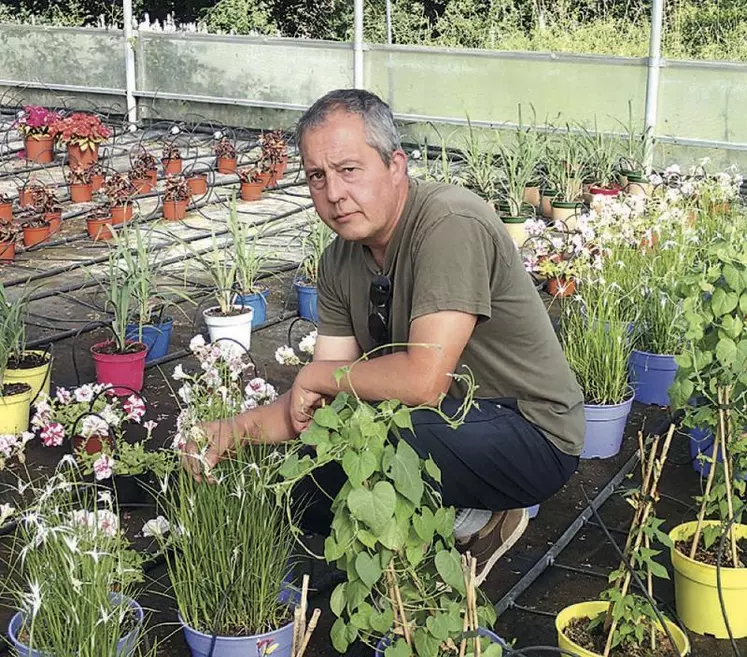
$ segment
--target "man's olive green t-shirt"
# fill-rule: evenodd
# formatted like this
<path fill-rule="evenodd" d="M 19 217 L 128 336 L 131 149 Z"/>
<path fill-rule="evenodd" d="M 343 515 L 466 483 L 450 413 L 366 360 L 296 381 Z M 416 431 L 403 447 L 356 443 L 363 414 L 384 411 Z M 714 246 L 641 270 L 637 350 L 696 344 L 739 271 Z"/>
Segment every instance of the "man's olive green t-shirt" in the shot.
<path fill-rule="evenodd" d="M 370 351 L 375 346 L 368 329 L 370 282 L 381 272 L 392 282 L 390 333 L 392 343 L 407 343 L 410 323 L 422 315 L 443 311 L 460 311 L 478 316 L 478 322 L 460 360 L 475 376 L 478 398 L 516 398 L 522 416 L 537 425 L 562 452 L 576 456 L 582 452 L 585 429 L 583 395 L 567 363 L 546 310 L 525 269 L 513 241 L 490 206 L 472 192 L 460 187 L 411 179 L 406 204 L 385 254 L 384 268 L 380 271 L 368 247 L 336 238 L 321 257 L 318 286 L 319 335 L 354 336 L 363 351 Z M 464 387 L 456 380 L 449 389 L 449 397 L 464 398 Z"/>

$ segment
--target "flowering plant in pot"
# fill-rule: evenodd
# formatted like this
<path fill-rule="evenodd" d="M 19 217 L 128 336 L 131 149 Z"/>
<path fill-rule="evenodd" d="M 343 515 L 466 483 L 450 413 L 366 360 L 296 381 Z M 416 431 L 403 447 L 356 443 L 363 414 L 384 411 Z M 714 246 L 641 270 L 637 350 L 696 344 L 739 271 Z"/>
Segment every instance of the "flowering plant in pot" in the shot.
<path fill-rule="evenodd" d="M 558 191 L 558 197 L 552 201 L 552 220 L 560 230 L 573 231 L 576 227 L 576 221 L 582 210 L 582 198 L 584 170 L 587 165 L 588 154 L 584 146 L 583 136 L 573 133 L 570 125 L 566 125 L 566 132 L 558 136 L 548 144 L 547 155 L 545 164 L 546 172 L 546 185 Z"/>
<path fill-rule="evenodd" d="M 13 202 L 12 198 L 8 195 L 4 193 L 0 193 L 0 223 L 8 223 L 12 222 L 13 218 Z"/>
<path fill-rule="evenodd" d="M 166 175 L 178 175 L 182 169 L 182 158 L 179 148 L 173 143 L 168 143 L 163 146 L 161 161 Z"/>
<path fill-rule="evenodd" d="M 70 187 L 71 202 L 75 203 L 90 202 L 92 197 L 92 177 L 90 168 L 70 168 L 67 173 L 67 180 Z"/>
<path fill-rule="evenodd" d="M 743 178 L 734 164 L 725 171 L 719 172 L 714 175 L 708 172 L 709 158 L 704 158 L 698 164 L 691 168 L 688 179 L 695 187 L 695 194 L 699 204 L 706 212 L 725 214 L 729 213 L 734 203 L 739 197 Z"/>
<path fill-rule="evenodd" d="M 686 656 L 690 651 L 690 644 L 686 634 L 673 622 L 665 618 L 657 608 L 653 591 L 654 578 L 670 579 L 667 570 L 654 559 L 661 552 L 651 547 L 656 543 L 671 546 L 671 538 L 660 529 L 664 521 L 656 517 L 653 504 L 658 498 L 658 487 L 675 428 L 673 424 L 663 441 L 658 435 L 645 441 L 641 432 L 638 437 L 641 469 L 641 485 L 624 491 L 625 500 L 634 508 L 633 519 L 621 557 L 621 564 L 609 577 L 610 586 L 600 594 L 600 601 L 578 603 L 565 608 L 555 617 L 559 648 L 580 657 L 631 657 L 645 654 L 654 657 Z M 632 592 L 633 584 L 640 586 L 645 595 Z"/>
<path fill-rule="evenodd" d="M 632 348 L 628 317 L 621 313 L 621 307 L 607 289 L 602 278 L 584 285 L 583 291 L 574 297 L 571 303 L 565 306 L 560 323 L 560 337 L 565 356 L 584 394 L 585 400 L 586 430 L 585 446 L 580 458 L 608 458 L 616 455 L 621 447 L 628 416 L 632 406 L 633 394 L 629 384 L 628 364 Z"/>
<path fill-rule="evenodd" d="M 308 219 L 309 230 L 302 240 L 303 257 L 299 272 L 294 283 L 298 299 L 298 315 L 313 322 L 318 323 L 317 300 L 317 286 L 319 264 L 322 254 L 328 245 L 335 239 L 336 235 L 324 222 L 315 215 L 309 214 Z"/>
<path fill-rule="evenodd" d="M 304 361 L 298 356 L 293 348 L 287 344 L 277 348 L 275 352 L 275 359 L 279 364 L 287 366 L 299 366 L 307 364 L 313 356 L 317 338 L 317 331 L 313 330 L 298 342 L 298 350 L 308 358 Z"/>
<path fill-rule="evenodd" d="M 67 145 L 69 163 L 70 167 L 85 167 L 97 161 L 99 144 L 107 140 L 112 134 L 110 129 L 106 127 L 96 115 L 83 112 L 74 112 L 65 117 L 58 119 L 51 127 L 51 132 L 58 142 Z"/>
<path fill-rule="evenodd" d="M 185 178 L 180 175 L 169 175 L 166 181 L 166 187 L 163 199 L 163 215 L 165 220 L 182 220 L 186 215 L 186 210 L 190 197 L 189 187 Z"/>
<path fill-rule="evenodd" d="M 61 112 L 50 110 L 42 106 L 26 105 L 19 111 L 13 125 L 24 138 L 25 156 L 28 161 L 40 164 L 52 162 L 54 158 L 54 135 L 51 130 L 52 126 L 61 118 Z"/>
<path fill-rule="evenodd" d="M 243 201 L 255 201 L 261 199 L 261 193 L 265 185 L 264 179 L 256 165 L 251 167 L 245 167 L 238 170 L 238 174 L 240 182 L 240 196 Z"/>
<path fill-rule="evenodd" d="M 677 359 L 678 370 L 671 391 L 673 405 L 686 411 L 684 424 L 688 427 L 706 429 L 715 438 L 712 452 L 703 456 L 710 468 L 702 494 L 696 500 L 698 504 L 697 520 L 679 525 L 669 533 L 674 543 L 671 553 L 675 574 L 676 611 L 688 629 L 722 638 L 747 636 L 747 623 L 740 612 L 747 599 L 747 526 L 743 522 L 747 464 L 747 443 L 744 432 L 747 419 L 744 402 L 747 386 L 747 342 L 745 338 L 744 319 L 747 307 L 747 248 L 738 236 L 745 228 L 737 224 L 724 230 L 723 238 L 705 246 L 698 261 L 693 261 L 680 291 L 684 304 L 682 321 L 686 342 Z"/>
<path fill-rule="evenodd" d="M 115 238 L 114 222 L 112 215 L 112 208 L 104 206 L 100 206 L 92 209 L 86 217 L 86 222 L 89 238 L 95 241 L 107 241 Z"/>
<path fill-rule="evenodd" d="M 136 170 L 148 178 L 152 186 L 155 186 L 157 179 L 157 159 L 142 146 L 137 150 L 137 154 L 133 159 L 130 155 L 131 167 L 132 170 Z"/>
<path fill-rule="evenodd" d="M 16 241 L 18 233 L 18 226 L 11 224 L 0 223 L 0 262 L 5 261 L 13 261 L 15 258 L 15 253 Z"/>
<path fill-rule="evenodd" d="M 42 243 L 48 239 L 51 233 L 51 229 L 50 222 L 41 215 L 35 213 L 23 222 L 22 226 L 24 246 L 28 248 L 35 246 Z"/>
<path fill-rule="evenodd" d="M 288 154 L 287 142 L 281 130 L 277 130 L 261 134 L 259 140 L 262 151 L 261 156 L 261 161 L 269 164 L 272 168 L 276 179 L 280 178 L 283 176 L 287 166 Z"/>
<path fill-rule="evenodd" d="M 105 308 L 113 316 L 110 328 L 112 339 L 94 344 L 90 349 L 95 363 L 97 382 L 113 386 L 112 394 L 123 395 L 141 391 L 143 385 L 145 364 L 148 348 L 143 342 L 129 339 L 127 328 L 132 315 L 133 305 L 133 291 L 137 283 L 118 260 L 118 249 L 110 249 L 105 276 L 96 279 L 106 295 Z"/>
<path fill-rule="evenodd" d="M 142 556 L 132 548 L 119 525 L 119 520 L 109 492 L 97 494 L 96 488 L 79 486 L 79 473 L 75 465 L 66 462 L 36 494 L 34 501 L 18 515 L 18 531 L 11 545 L 9 592 L 18 611 L 11 619 L 8 630 L 10 642 L 18 654 L 93 657 L 104 655 L 132 655 L 143 640 L 144 611 L 134 599 L 143 580 Z"/>
<path fill-rule="evenodd" d="M 91 186 L 93 192 L 97 192 L 103 187 L 105 176 L 103 167 L 98 163 L 94 163 L 87 167 L 91 178 Z"/>
<path fill-rule="evenodd" d="M 588 181 L 584 197 L 588 203 L 595 195 L 610 196 L 616 196 L 622 189 L 618 183 L 618 175 L 619 147 L 617 138 L 608 135 L 599 129 L 595 119 L 594 131 L 582 127 L 583 142 L 586 152 L 584 159 L 584 168 L 581 179 Z"/>
<path fill-rule="evenodd" d="M 235 172 L 237 164 L 237 154 L 235 145 L 228 137 L 224 136 L 214 145 L 214 152 L 216 159 L 216 167 L 219 173 L 227 174 Z"/>
<path fill-rule="evenodd" d="M 112 223 L 116 225 L 130 220 L 133 214 L 132 197 L 136 195 L 137 191 L 129 180 L 123 175 L 119 173 L 115 173 L 106 178 L 102 188 L 104 193 L 107 197 L 111 211 Z"/>
<path fill-rule="evenodd" d="M 147 163 L 140 161 L 136 161 L 133 165 L 128 173 L 129 180 L 137 194 L 144 194 L 149 192 L 153 189 L 154 183 L 151 176 L 151 171 Z"/>

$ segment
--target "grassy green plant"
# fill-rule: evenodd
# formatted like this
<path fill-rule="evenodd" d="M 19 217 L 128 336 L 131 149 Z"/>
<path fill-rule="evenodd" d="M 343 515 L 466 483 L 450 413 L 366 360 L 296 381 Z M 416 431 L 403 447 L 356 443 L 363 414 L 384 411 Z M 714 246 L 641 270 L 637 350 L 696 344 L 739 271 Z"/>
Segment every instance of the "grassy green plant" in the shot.
<path fill-rule="evenodd" d="M 617 166 L 620 154 L 620 145 L 618 139 L 601 131 L 595 118 L 593 129 L 582 127 L 583 141 L 586 151 L 582 177 L 585 182 L 595 185 L 607 187 L 616 182 L 617 174 Z"/>
<path fill-rule="evenodd" d="M 317 285 L 319 265 L 323 252 L 335 238 L 336 234 L 319 218 L 316 215 L 308 214 L 308 231 L 302 239 L 303 260 L 301 264 L 301 274 L 300 279 L 305 283 L 311 285 Z"/>
<path fill-rule="evenodd" d="M 510 136 L 504 134 L 496 136 L 496 144 L 497 152 L 500 157 L 500 166 L 497 184 L 499 198 L 508 204 L 511 216 L 524 216 L 524 200 L 525 188 L 538 181 L 538 174 L 537 170 L 543 150 L 543 145 L 538 134 L 530 127 L 522 127 Z"/>
<path fill-rule="evenodd" d="M 239 218 L 236 210 L 235 199 L 233 199 L 228 220 L 228 228 L 232 243 L 232 251 L 230 257 L 236 268 L 236 288 L 242 295 L 259 293 L 264 289 L 259 282 L 260 276 L 268 272 L 268 263 L 273 260 L 274 254 L 261 248 L 258 243 L 262 236 L 262 231 L 253 227 Z"/>
<path fill-rule="evenodd" d="M 463 170 L 461 175 L 464 185 L 490 203 L 496 201 L 497 189 L 497 169 L 495 165 L 496 154 L 493 150 L 495 144 L 490 142 L 482 143 L 472 125 L 468 116 L 468 130 L 465 147 L 461 153 L 464 163 Z"/>
<path fill-rule="evenodd" d="M 5 372 L 11 359 L 19 359 L 25 350 L 26 342 L 26 331 L 25 320 L 28 309 L 28 291 L 24 290 L 19 298 L 11 301 L 8 297 L 4 286 L 0 282 L 0 397 L 3 393 L 3 384 Z"/>
<path fill-rule="evenodd" d="M 575 127 L 566 122 L 563 131 L 557 129 L 548 142 L 546 160 L 546 187 L 560 191 L 563 201 L 570 202 L 578 200 L 581 194 L 584 172 L 587 166 L 588 152 L 585 146 L 585 138 L 583 134 L 576 131 Z"/>

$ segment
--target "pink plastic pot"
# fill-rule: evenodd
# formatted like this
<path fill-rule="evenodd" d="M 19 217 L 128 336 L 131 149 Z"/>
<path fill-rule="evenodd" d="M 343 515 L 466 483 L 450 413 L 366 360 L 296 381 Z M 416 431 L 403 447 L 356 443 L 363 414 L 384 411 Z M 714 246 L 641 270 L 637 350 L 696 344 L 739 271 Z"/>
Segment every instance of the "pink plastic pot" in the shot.
<path fill-rule="evenodd" d="M 95 366 L 97 383 L 109 386 L 115 386 L 111 391 L 118 396 L 128 396 L 134 391 L 142 391 L 144 377 L 145 361 L 148 352 L 147 345 L 132 341 L 127 344 L 139 344 L 142 348 L 135 353 L 117 354 L 98 353 L 97 349 L 102 349 L 112 344 L 111 340 L 92 345 L 91 350 Z"/>

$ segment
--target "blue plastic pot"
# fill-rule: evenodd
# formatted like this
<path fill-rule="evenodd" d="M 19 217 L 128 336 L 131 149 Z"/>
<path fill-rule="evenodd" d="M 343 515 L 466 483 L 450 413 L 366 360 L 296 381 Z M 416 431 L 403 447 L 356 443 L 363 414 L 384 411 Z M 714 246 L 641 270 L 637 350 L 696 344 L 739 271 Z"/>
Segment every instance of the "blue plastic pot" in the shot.
<path fill-rule="evenodd" d="M 527 508 L 528 514 L 529 519 L 533 519 L 538 515 L 540 508 L 540 504 L 537 504 Z"/>
<path fill-rule="evenodd" d="M 186 625 L 179 614 L 179 620 L 182 625 L 185 639 L 190 649 L 192 657 L 242 657 L 271 654 L 275 657 L 291 657 L 294 622 L 292 621 L 276 630 L 262 634 L 243 637 L 216 637 L 213 647 L 213 636 L 197 631 Z"/>
<path fill-rule="evenodd" d="M 584 448 L 580 459 L 592 459 L 597 458 L 604 459 L 612 457 L 618 454 L 621 447 L 628 416 L 632 406 L 633 396 L 621 404 L 611 405 L 601 405 L 585 404 L 586 423 Z"/>
<path fill-rule="evenodd" d="M 660 355 L 642 351 L 633 350 L 629 360 L 630 383 L 634 390 L 634 400 L 644 404 L 652 404 L 660 406 L 670 406 L 669 389 L 673 383 L 678 368 L 674 355 Z"/>
<path fill-rule="evenodd" d="M 135 600 L 129 599 L 128 603 L 131 608 L 135 610 L 137 619 L 137 626 L 119 641 L 117 647 L 117 655 L 121 657 L 130 657 L 136 650 L 139 640 L 139 636 L 144 618 L 144 613 L 142 608 Z M 31 649 L 19 641 L 18 634 L 22 627 L 24 618 L 23 613 L 19 611 L 11 619 L 8 629 L 8 636 L 19 657 L 51 657 L 50 653 L 44 653 Z M 110 597 L 115 603 L 119 602 L 122 598 L 119 594 L 111 593 Z"/>
<path fill-rule="evenodd" d="M 173 319 L 170 318 L 161 324 L 147 325 L 142 326 L 142 341 L 138 336 L 138 326 L 135 324 L 128 324 L 126 330 L 126 339 L 141 340 L 148 348 L 148 352 L 145 361 L 147 363 L 165 356 L 168 352 L 169 344 L 173 326 Z"/>
<path fill-rule="evenodd" d="M 236 295 L 233 302 L 237 306 L 250 307 L 254 310 L 252 321 L 252 328 L 255 328 L 266 321 L 267 313 L 267 297 L 270 290 L 266 290 L 256 294 Z"/>
<path fill-rule="evenodd" d="M 297 291 L 298 303 L 298 316 L 318 324 L 317 295 L 317 290 L 316 286 L 307 285 L 303 285 L 296 282 L 294 285 Z"/>
<path fill-rule="evenodd" d="M 699 453 L 712 458 L 714 450 L 714 437 L 712 433 L 709 429 L 699 428 L 689 429 L 689 446 L 693 469 L 703 477 L 709 477 L 712 462 L 699 459 Z M 719 449 L 718 460 L 719 463 L 723 462 L 722 451 Z M 742 473 L 742 479 L 747 481 L 747 473 Z"/>
<path fill-rule="evenodd" d="M 505 648 L 507 645 L 501 637 L 489 630 L 482 628 L 478 628 L 477 632 L 479 636 L 491 639 L 492 642 L 500 645 Z M 384 657 L 385 649 L 391 645 L 391 637 L 385 636 L 378 641 L 375 652 L 375 657 Z"/>

